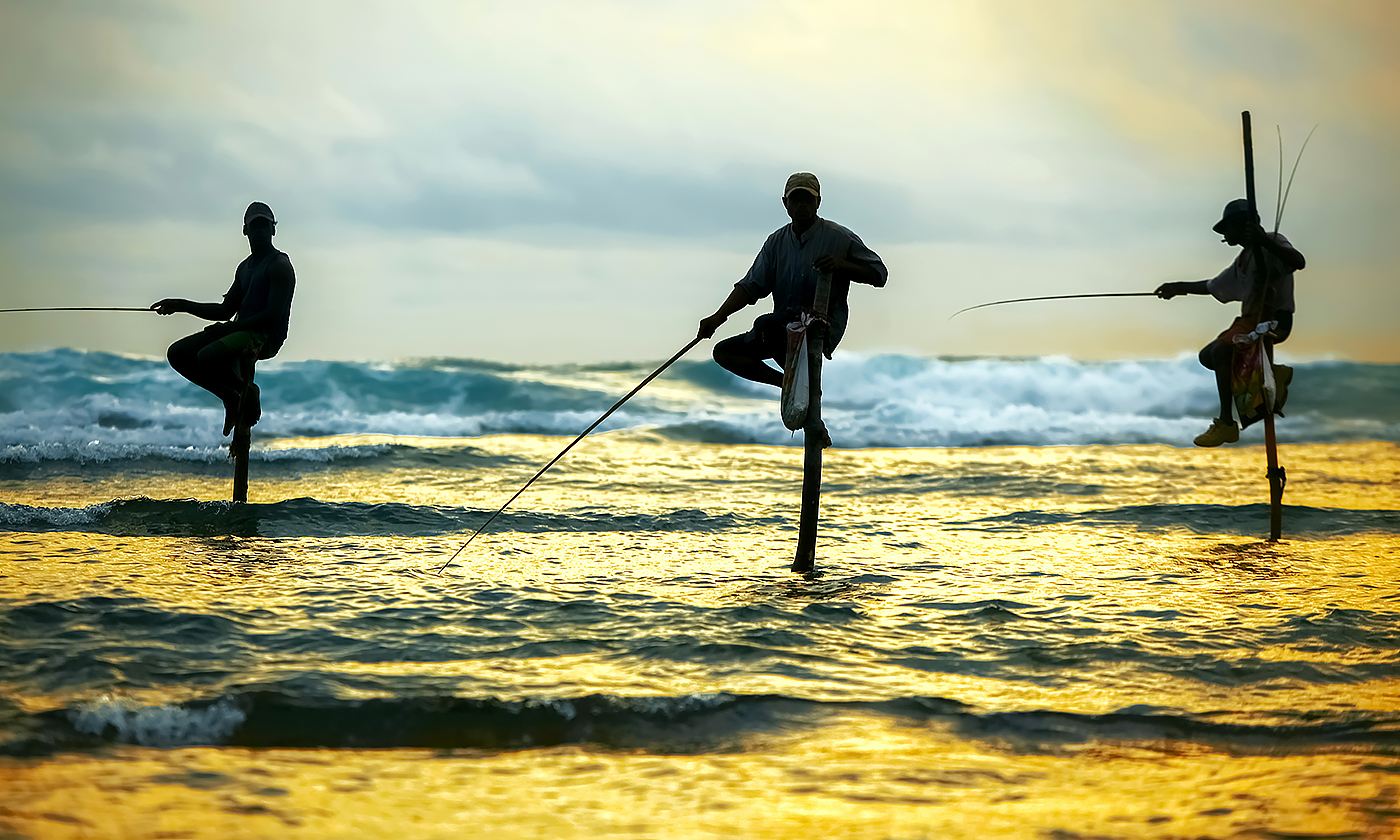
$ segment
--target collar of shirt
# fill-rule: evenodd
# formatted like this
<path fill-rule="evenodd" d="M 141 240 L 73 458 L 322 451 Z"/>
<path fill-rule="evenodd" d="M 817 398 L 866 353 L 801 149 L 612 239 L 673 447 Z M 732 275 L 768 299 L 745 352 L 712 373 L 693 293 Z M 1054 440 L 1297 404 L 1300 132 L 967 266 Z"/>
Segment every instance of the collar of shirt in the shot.
<path fill-rule="evenodd" d="M 799 234 L 792 223 L 789 223 L 788 227 L 799 246 L 805 246 L 818 229 L 825 221 L 818 216 L 809 228 L 803 233 Z"/>

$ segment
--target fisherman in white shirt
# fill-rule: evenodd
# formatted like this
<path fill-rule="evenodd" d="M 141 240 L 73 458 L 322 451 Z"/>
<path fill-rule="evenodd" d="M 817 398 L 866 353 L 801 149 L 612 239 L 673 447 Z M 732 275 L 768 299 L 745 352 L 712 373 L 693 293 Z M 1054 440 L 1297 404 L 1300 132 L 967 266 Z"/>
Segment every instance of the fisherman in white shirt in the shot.
<path fill-rule="evenodd" d="M 1199 352 L 1199 362 L 1214 372 L 1220 404 L 1220 413 L 1208 430 L 1195 438 L 1196 446 L 1211 447 L 1239 441 L 1239 427 L 1234 420 L 1231 369 L 1234 353 L 1231 336 L 1254 329 L 1254 314 L 1261 311 L 1258 295 L 1263 291 L 1253 253 L 1256 246 L 1260 247 L 1269 279 L 1269 298 L 1263 302 L 1261 321 L 1269 320 L 1277 322 L 1265 338 L 1271 346 L 1281 343 L 1291 334 L 1295 307 L 1293 273 L 1306 267 L 1305 259 L 1282 234 L 1266 232 L 1246 199 L 1236 199 L 1228 203 L 1213 230 L 1222 235 L 1227 244 L 1243 248 L 1232 264 L 1214 278 L 1200 281 L 1163 283 L 1155 292 L 1162 299 L 1188 294 L 1210 294 L 1222 303 L 1241 301 L 1241 314 L 1229 328 Z M 1293 370 L 1281 365 L 1274 368 L 1279 395 L 1275 406 L 1281 408 Z"/>

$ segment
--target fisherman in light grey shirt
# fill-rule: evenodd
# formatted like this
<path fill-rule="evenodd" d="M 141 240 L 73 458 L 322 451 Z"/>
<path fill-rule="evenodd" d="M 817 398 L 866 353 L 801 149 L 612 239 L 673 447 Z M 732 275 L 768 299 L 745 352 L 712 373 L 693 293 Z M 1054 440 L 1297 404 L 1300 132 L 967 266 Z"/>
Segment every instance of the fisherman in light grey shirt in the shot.
<path fill-rule="evenodd" d="M 888 272 L 880 257 L 847 228 L 816 215 L 821 201 L 819 180 L 811 173 L 795 173 L 787 179 L 782 201 L 792 222 L 769 235 L 744 279 L 740 280 L 717 311 L 699 322 L 698 336 L 709 339 L 729 316 L 771 294 L 774 302 L 774 312 L 759 317 L 748 332 L 717 343 L 713 356 L 723 368 L 749 380 L 781 387 L 786 349 L 786 325 L 812 305 L 819 274 L 830 271 L 833 278 L 828 316 L 830 324 L 825 346 L 828 359 L 844 334 L 849 317 L 848 292 L 852 281 L 882 288 L 886 283 Z M 766 363 L 771 358 L 781 366 L 777 370 Z"/>
<path fill-rule="evenodd" d="M 1163 300 L 1182 295 L 1210 295 L 1223 303 L 1241 301 L 1241 314 L 1230 327 L 1199 352 L 1200 364 L 1215 373 L 1221 411 L 1207 430 L 1193 440 L 1197 446 L 1212 447 L 1239 441 L 1240 426 L 1235 422 L 1232 371 L 1235 354 L 1234 336 L 1251 332 L 1259 319 L 1275 322 L 1265 338 L 1271 364 L 1273 346 L 1284 342 L 1291 333 L 1294 316 L 1294 272 L 1306 268 L 1305 257 L 1279 232 L 1268 232 L 1262 227 L 1257 213 L 1246 199 L 1234 199 L 1228 203 L 1213 230 L 1222 235 L 1224 242 L 1242 249 L 1230 266 L 1212 279 L 1190 282 L 1167 282 L 1158 287 L 1155 294 Z M 1281 415 L 1293 373 L 1292 367 L 1272 365 L 1276 388 L 1274 412 Z M 1255 262 L 1256 248 L 1262 258 L 1264 273 Z M 1269 299 L 1259 301 L 1264 288 L 1269 288 Z M 1263 283 L 1265 274 L 1272 282 Z M 1240 421 L 1254 422 L 1242 416 Z"/>

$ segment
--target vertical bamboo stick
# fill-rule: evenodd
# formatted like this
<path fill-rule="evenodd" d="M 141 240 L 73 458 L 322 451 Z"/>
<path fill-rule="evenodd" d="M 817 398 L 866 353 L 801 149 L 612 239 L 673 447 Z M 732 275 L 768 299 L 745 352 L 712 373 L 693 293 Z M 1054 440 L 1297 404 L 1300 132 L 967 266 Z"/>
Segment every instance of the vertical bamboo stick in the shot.
<path fill-rule="evenodd" d="M 230 446 L 230 454 L 234 461 L 233 501 L 246 503 L 248 490 L 248 474 L 251 428 L 241 422 L 235 428 Z"/>
<path fill-rule="evenodd" d="M 1272 405 L 1267 405 L 1264 420 L 1267 472 L 1270 490 L 1270 541 L 1277 541 L 1281 538 L 1282 515 L 1282 500 L 1284 485 L 1284 471 L 1279 465 Z M 1251 212 L 1257 215 L 1257 208 L 1254 173 L 1251 117 L 1247 110 L 1242 115 L 1243 139 L 1245 160 L 1246 196 Z M 1256 245 L 1252 250 L 1257 282 L 1259 286 L 1257 307 L 1255 312 L 1256 320 L 1262 319 L 1269 299 L 1270 282 L 1262 246 Z M 1272 364 L 1272 355 L 1267 353 L 1267 344 L 1263 364 Z"/>
<path fill-rule="evenodd" d="M 251 441 L 251 427 L 241 415 L 237 421 L 230 444 L 229 455 L 234 462 L 233 502 L 247 503 L 249 455 Z M 255 373 L 256 358 L 252 354 L 243 356 L 238 362 L 240 375 L 244 385 L 244 397 L 248 389 L 252 387 Z M 240 415 L 244 409 L 241 398 L 239 407 Z"/>
<path fill-rule="evenodd" d="M 798 572 L 808 572 L 814 568 L 817 531 L 819 513 L 824 427 L 821 417 L 821 376 L 826 334 L 826 321 L 832 278 L 830 273 L 824 273 L 819 277 L 812 310 L 815 321 L 808 331 L 809 397 L 808 413 L 804 427 L 804 468 L 797 550 L 790 570 Z"/>

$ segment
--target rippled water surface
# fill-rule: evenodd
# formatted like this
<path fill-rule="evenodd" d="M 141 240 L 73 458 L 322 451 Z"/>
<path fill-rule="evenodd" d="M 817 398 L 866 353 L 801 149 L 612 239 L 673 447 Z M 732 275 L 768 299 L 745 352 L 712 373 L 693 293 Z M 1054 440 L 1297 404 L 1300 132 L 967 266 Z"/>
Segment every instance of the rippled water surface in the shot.
<path fill-rule="evenodd" d="M 0 463 L 0 837 L 521 836 L 989 838 L 1392 838 L 1400 828 L 1400 455 L 1394 442 L 1301 442 L 1281 448 L 1289 477 L 1284 542 L 1268 545 L 1263 453 L 1257 446 L 1195 451 L 1157 444 L 829 450 L 816 574 L 791 574 L 802 452 L 791 446 L 689 441 L 646 424 L 592 438 L 531 489 L 440 576 L 436 568 L 568 438 L 514 434 L 456 438 L 361 435 L 264 437 L 254 461 L 251 505 L 228 505 L 229 467 L 217 458 L 175 455 L 175 443 L 98 440 L 100 458 L 18 443 Z"/>

